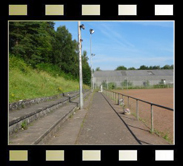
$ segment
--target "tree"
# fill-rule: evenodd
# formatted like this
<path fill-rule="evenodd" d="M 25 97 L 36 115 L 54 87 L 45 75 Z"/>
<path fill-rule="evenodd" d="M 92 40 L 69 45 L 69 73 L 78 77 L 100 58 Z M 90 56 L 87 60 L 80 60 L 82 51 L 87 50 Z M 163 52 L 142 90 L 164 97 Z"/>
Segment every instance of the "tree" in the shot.
<path fill-rule="evenodd" d="M 91 83 L 91 69 L 88 63 L 88 59 L 89 59 L 87 56 L 87 52 L 85 51 L 83 51 L 82 58 L 82 65 L 83 79 L 83 83 L 87 85 L 90 85 Z"/>
<path fill-rule="evenodd" d="M 52 46 L 51 41 L 52 37 L 50 34 L 51 30 L 53 33 L 53 25 L 55 24 L 48 22 L 10 22 L 9 25 L 9 29 L 10 49 L 10 53 L 11 53 L 24 59 L 26 63 L 30 64 L 35 67 L 35 65 L 41 62 L 49 62 L 49 56 L 52 50 Z"/>
<path fill-rule="evenodd" d="M 131 68 L 128 68 L 128 70 L 137 70 L 133 67 L 129 67 Z"/>
<path fill-rule="evenodd" d="M 173 69 L 173 65 L 169 66 L 171 65 L 166 65 L 161 68 L 162 69 Z"/>
<path fill-rule="evenodd" d="M 98 68 L 97 66 L 96 71 L 102 71 L 99 66 Z"/>
<path fill-rule="evenodd" d="M 114 70 L 126 70 L 128 69 L 124 66 L 119 66 Z"/>
<path fill-rule="evenodd" d="M 160 69 L 160 66 L 153 66 L 152 68 L 153 70 L 156 69 Z"/>
<path fill-rule="evenodd" d="M 58 27 L 55 35 L 55 39 L 53 48 L 53 63 L 57 65 L 61 68 L 61 70 L 65 72 L 65 73 L 69 73 L 75 77 L 78 78 L 79 69 L 78 68 L 78 42 L 77 44 L 76 40 L 72 40 L 72 36 L 66 28 L 65 26 L 61 26 L 59 27 Z"/>
<path fill-rule="evenodd" d="M 148 70 L 149 69 L 148 66 L 143 65 L 142 64 L 138 70 Z"/>

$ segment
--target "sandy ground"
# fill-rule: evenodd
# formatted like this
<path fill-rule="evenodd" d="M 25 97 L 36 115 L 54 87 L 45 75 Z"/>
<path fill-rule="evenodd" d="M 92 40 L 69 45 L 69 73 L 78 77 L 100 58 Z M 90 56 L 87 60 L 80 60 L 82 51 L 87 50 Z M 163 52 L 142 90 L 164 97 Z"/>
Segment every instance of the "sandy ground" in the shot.
<path fill-rule="evenodd" d="M 157 104 L 165 106 L 170 108 L 174 108 L 174 92 L 173 88 L 166 88 L 162 89 L 140 89 L 120 90 L 115 90 L 118 92 L 124 94 L 141 99 L 147 101 Z M 174 111 L 171 111 L 154 106 L 153 105 L 154 123 L 154 127 L 157 133 L 158 132 L 162 136 L 167 138 L 168 140 L 173 141 L 174 125 Z M 150 105 L 145 103 L 139 102 L 139 116 L 144 123 L 150 128 L 151 128 L 151 116 Z M 132 113 L 136 114 L 136 102 L 134 99 L 130 99 L 130 105 L 128 106 L 128 102 L 127 97 L 124 97 L 126 107 L 130 108 Z"/>

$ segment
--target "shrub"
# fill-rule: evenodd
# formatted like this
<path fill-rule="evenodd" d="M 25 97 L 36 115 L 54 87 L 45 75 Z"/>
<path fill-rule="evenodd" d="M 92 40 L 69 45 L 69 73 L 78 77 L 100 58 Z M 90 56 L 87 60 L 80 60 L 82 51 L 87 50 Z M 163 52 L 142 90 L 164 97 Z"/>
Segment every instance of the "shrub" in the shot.
<path fill-rule="evenodd" d="M 9 58 L 9 70 L 18 69 L 25 74 L 30 73 L 31 69 L 24 61 L 24 60 L 20 58 L 13 55 L 12 54 Z"/>

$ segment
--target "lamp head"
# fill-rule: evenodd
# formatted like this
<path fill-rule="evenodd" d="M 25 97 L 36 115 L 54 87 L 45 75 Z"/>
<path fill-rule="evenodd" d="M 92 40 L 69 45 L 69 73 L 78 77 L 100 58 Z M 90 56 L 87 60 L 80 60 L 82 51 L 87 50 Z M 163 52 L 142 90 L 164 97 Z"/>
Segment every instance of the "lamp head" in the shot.
<path fill-rule="evenodd" d="M 81 27 L 84 31 L 85 27 L 83 23 L 81 26 L 80 24 L 80 29 Z"/>
<path fill-rule="evenodd" d="M 89 30 L 91 35 L 92 34 L 94 33 L 94 30 L 92 29 Z"/>

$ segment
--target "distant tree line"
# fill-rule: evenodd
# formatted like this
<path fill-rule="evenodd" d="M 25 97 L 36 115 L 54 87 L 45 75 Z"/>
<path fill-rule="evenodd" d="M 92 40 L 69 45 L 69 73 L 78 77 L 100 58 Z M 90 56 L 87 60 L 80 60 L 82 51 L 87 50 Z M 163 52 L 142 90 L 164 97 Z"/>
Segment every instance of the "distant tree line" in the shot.
<path fill-rule="evenodd" d="M 54 22 L 41 22 L 38 21 L 34 22 L 9 22 L 9 49 L 10 55 L 17 56 L 23 59 L 28 64 L 35 68 L 42 66 L 50 66 L 54 67 L 59 68 L 60 71 L 72 76 L 72 78 L 77 79 L 79 78 L 79 69 L 78 65 L 79 61 L 78 54 L 78 43 L 76 40 L 72 40 L 72 36 L 69 32 L 65 26 L 59 26 L 55 32 L 54 27 Z M 88 62 L 87 52 L 85 50 L 82 55 L 83 69 L 83 83 L 90 85 L 90 77 L 91 71 Z"/>
<path fill-rule="evenodd" d="M 148 70 L 163 69 L 173 69 L 173 65 L 166 65 L 162 67 L 158 66 L 148 66 L 150 67 L 143 65 L 140 66 L 140 67 L 136 69 L 136 68 L 133 67 L 127 68 L 124 66 L 119 66 L 114 70 Z"/>

